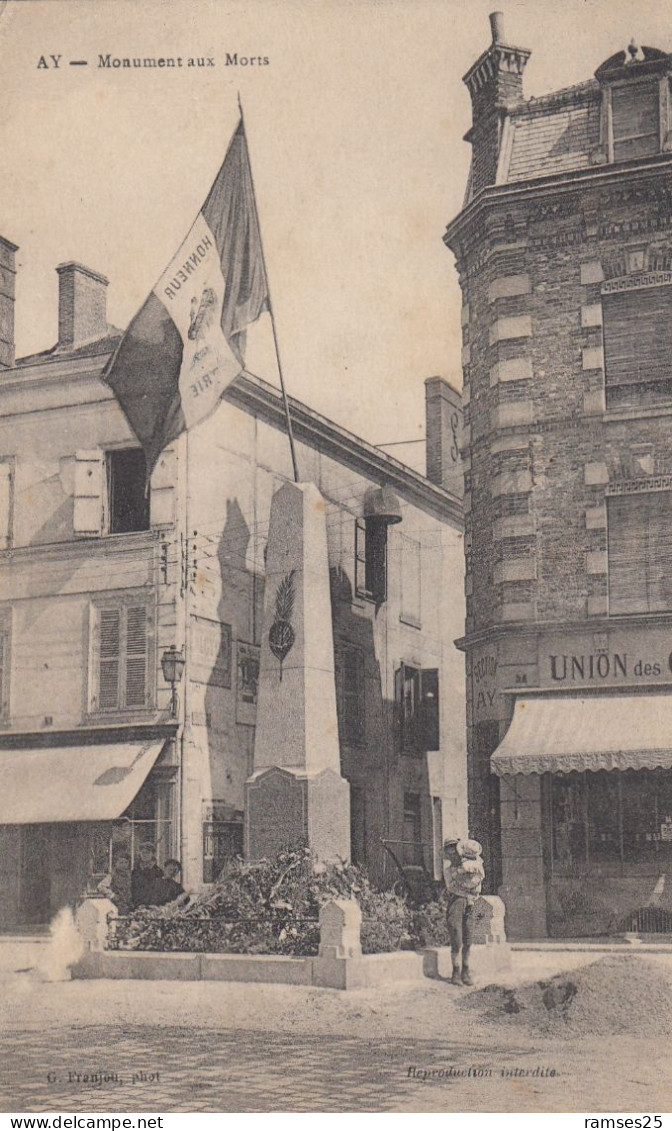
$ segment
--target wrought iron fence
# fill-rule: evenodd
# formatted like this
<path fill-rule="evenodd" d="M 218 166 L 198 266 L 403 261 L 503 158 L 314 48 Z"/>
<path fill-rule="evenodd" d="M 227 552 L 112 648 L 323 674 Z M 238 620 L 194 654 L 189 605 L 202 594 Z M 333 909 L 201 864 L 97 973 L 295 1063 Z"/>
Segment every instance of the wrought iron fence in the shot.
<path fill-rule="evenodd" d="M 672 911 L 657 907 L 648 907 L 637 910 L 630 916 L 629 929 L 630 933 L 647 934 L 672 934 Z"/>

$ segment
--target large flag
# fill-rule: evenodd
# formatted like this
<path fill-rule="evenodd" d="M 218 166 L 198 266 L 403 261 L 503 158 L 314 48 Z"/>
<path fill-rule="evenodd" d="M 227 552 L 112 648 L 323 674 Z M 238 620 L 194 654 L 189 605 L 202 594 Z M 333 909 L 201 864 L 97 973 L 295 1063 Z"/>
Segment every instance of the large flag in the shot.
<path fill-rule="evenodd" d="M 243 369 L 245 329 L 270 307 L 244 126 L 241 118 L 221 168 L 204 205 L 182 245 L 124 335 L 104 374 L 145 452 L 149 475 L 162 449 L 182 432 L 211 414 L 225 389 Z"/>

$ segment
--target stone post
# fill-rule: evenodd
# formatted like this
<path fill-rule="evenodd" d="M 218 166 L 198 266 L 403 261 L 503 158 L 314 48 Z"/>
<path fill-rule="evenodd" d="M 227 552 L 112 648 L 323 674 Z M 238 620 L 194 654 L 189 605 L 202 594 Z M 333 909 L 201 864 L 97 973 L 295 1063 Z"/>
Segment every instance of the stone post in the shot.
<path fill-rule="evenodd" d="M 362 956 L 361 941 L 361 909 L 355 900 L 330 900 L 320 908 L 320 935 L 319 956 L 323 958 L 357 958 Z"/>
<path fill-rule="evenodd" d="M 108 935 L 108 915 L 118 913 L 115 905 L 107 898 L 92 897 L 84 900 L 78 908 L 75 917 L 76 926 L 82 940 L 85 955 L 104 950 Z"/>

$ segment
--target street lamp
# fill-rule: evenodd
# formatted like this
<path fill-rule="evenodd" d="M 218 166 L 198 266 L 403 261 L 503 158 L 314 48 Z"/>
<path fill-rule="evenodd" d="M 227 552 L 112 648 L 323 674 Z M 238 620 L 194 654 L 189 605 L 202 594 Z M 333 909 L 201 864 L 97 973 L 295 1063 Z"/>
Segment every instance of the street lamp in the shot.
<path fill-rule="evenodd" d="M 185 664 L 185 659 L 181 651 L 178 651 L 175 645 L 171 645 L 168 649 L 165 650 L 161 658 L 161 664 L 164 680 L 171 686 L 171 693 L 170 712 L 171 718 L 176 718 L 178 702 L 176 690 L 176 686 L 181 680 Z"/>

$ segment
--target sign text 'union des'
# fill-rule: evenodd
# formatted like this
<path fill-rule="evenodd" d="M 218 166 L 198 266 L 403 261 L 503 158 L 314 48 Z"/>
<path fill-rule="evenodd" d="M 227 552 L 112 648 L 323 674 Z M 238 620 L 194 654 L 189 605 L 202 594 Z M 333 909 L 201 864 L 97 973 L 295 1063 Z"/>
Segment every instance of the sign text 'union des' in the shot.
<path fill-rule="evenodd" d="M 549 654 L 550 678 L 558 682 L 575 682 L 644 679 L 672 674 L 672 653 L 670 653 L 665 662 L 634 657 L 625 652 L 615 652 L 600 651 L 582 654 Z"/>

